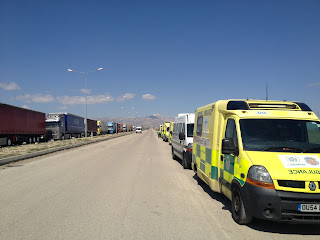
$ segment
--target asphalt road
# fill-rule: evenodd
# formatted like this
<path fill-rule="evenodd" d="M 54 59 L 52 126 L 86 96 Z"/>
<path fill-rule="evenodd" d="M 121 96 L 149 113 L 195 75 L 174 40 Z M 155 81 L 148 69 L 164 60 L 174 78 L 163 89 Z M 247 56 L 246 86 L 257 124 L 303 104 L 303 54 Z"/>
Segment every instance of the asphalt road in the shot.
<path fill-rule="evenodd" d="M 294 225 L 280 224 L 263 221 L 258 221 L 248 226 L 239 226 L 232 220 L 229 201 L 221 195 L 214 193 L 196 178 L 191 170 L 184 170 L 179 162 L 172 159 L 169 145 L 158 138 L 155 131 L 149 130 L 139 134 L 134 134 L 87 146 L 0 167 L 0 239 L 162 239 L 255 239 L 279 240 L 284 239 L 300 239 L 307 240 L 320 238 L 320 225 Z"/>

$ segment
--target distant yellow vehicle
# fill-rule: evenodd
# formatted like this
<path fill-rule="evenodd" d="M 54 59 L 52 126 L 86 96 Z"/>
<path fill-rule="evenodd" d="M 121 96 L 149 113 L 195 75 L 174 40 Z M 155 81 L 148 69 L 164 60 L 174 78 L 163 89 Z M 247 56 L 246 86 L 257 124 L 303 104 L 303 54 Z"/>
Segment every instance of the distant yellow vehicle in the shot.
<path fill-rule="evenodd" d="M 161 125 L 159 126 L 158 137 L 161 137 L 162 139 L 163 131 L 163 125 Z"/>
<path fill-rule="evenodd" d="M 168 142 L 170 131 L 170 122 L 165 122 L 163 125 L 163 135 L 162 137 L 165 142 Z"/>
<path fill-rule="evenodd" d="M 172 134 L 173 130 L 174 122 L 171 122 L 170 124 L 169 139 L 168 141 L 170 146 L 172 143 Z"/>
<path fill-rule="evenodd" d="M 195 115 L 192 166 L 198 177 L 208 184 L 213 191 L 222 193 L 232 201 L 232 217 L 239 224 L 248 224 L 253 217 L 268 220 L 295 223 L 320 223 L 320 122 L 318 118 L 306 104 L 297 102 L 250 100 L 222 100 L 196 109 Z"/>

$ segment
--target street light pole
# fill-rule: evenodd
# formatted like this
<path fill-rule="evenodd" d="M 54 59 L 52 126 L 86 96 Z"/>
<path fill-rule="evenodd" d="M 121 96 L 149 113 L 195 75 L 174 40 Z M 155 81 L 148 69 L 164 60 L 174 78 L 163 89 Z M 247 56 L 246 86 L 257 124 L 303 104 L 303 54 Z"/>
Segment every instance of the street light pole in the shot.
<path fill-rule="evenodd" d="M 86 72 L 82 72 L 73 70 L 72 69 L 68 69 L 69 72 L 77 72 L 84 75 L 85 79 L 85 123 L 84 121 L 85 127 L 85 138 L 87 138 L 87 133 L 88 129 L 87 122 L 87 74 L 89 73 L 99 71 L 104 69 L 102 68 L 98 68 L 98 69 Z"/>
<path fill-rule="evenodd" d="M 85 138 L 87 138 L 87 133 L 88 129 L 87 122 L 87 93 L 86 80 L 87 72 L 84 73 L 85 79 Z"/>

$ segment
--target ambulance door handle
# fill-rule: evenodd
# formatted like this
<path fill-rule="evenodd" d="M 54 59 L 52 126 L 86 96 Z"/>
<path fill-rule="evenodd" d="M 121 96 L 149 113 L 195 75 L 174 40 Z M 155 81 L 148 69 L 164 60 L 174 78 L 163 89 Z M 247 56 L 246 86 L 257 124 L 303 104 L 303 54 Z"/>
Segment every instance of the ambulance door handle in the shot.
<path fill-rule="evenodd" d="M 224 156 L 222 154 L 221 156 L 221 161 L 225 160 L 224 159 Z"/>

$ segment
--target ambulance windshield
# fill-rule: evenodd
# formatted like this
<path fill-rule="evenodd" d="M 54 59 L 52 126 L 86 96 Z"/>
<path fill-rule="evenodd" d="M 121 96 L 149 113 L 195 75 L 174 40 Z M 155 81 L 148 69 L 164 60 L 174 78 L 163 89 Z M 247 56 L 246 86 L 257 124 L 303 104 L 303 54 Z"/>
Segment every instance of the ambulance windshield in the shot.
<path fill-rule="evenodd" d="M 240 124 L 241 134 L 244 150 L 253 151 L 289 152 L 320 153 L 320 122 L 316 121 L 293 120 L 287 119 L 241 119 Z"/>

